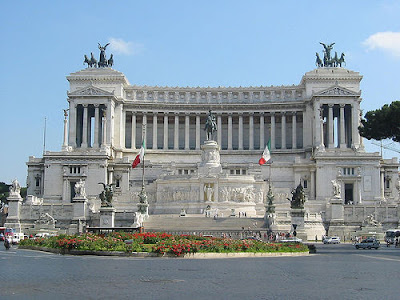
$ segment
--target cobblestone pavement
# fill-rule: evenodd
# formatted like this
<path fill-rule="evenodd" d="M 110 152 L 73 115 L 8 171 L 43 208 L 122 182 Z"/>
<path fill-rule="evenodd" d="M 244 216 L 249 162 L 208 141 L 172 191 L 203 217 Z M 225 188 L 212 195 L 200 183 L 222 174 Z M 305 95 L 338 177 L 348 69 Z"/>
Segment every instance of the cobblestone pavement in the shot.
<path fill-rule="evenodd" d="M 351 244 L 329 245 L 317 244 L 317 254 L 304 257 L 236 258 L 232 259 L 198 260 L 158 258 L 139 258 L 84 256 L 66 256 L 27 250 L 18 250 L 15 246 L 7 252 L 0 244 L 1 281 L 0 290 L 0 299 L 180 299 L 358 299 L 399 299 L 400 248 L 389 248 L 383 247 L 378 250 L 356 250 Z"/>

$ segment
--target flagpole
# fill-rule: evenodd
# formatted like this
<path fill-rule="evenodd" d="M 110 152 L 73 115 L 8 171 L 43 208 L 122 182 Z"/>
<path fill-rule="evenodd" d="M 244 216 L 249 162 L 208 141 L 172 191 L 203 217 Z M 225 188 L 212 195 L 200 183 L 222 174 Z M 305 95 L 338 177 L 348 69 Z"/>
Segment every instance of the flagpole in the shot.
<path fill-rule="evenodd" d="M 142 170 L 142 191 L 144 192 L 145 187 L 144 183 L 145 173 L 145 155 L 143 155 Z M 146 123 L 143 123 L 142 126 L 142 146 L 145 147 L 145 143 L 146 129 Z"/>

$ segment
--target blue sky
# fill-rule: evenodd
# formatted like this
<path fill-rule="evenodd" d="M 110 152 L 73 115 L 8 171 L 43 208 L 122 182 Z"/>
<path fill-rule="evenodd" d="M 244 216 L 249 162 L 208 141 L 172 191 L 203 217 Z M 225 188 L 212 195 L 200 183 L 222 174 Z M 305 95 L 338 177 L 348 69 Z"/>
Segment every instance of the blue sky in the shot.
<path fill-rule="evenodd" d="M 0 164 L 0 180 L 9 183 L 16 177 L 24 186 L 26 179 L 26 162 L 30 155 L 42 157 L 44 121 L 47 117 L 46 150 L 57 151 L 61 150 L 63 130 L 63 108 L 68 108 L 66 93 L 68 89 L 67 75 L 83 68 L 83 55 L 93 52 L 98 56 L 97 43 L 112 42 L 106 53 L 114 53 L 114 69 L 124 72 L 131 84 L 170 86 L 259 86 L 299 84 L 303 74 L 315 68 L 315 52 L 323 53 L 319 42 L 336 43 L 333 51 L 346 53 L 347 68 L 361 73 L 364 77 L 361 85 L 363 102 L 361 106 L 364 111 L 380 108 L 384 104 L 400 99 L 399 85 L 400 53 L 400 1 L 231 1 L 74 1 L 3 1 L 0 13 L 1 59 L 0 88 L 0 126 L 2 133 Z M 385 150 L 384 157 L 397 157 L 398 153 Z M 367 144 L 367 151 L 379 151 L 379 147 Z"/>

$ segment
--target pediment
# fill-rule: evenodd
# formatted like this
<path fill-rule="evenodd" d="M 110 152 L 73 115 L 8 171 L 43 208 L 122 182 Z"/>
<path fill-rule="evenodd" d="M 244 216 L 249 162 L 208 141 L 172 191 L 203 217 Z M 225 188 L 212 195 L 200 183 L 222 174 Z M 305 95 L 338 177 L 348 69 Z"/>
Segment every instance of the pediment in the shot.
<path fill-rule="evenodd" d="M 102 89 L 93 86 L 89 86 L 84 88 L 76 90 L 76 91 L 68 93 L 68 96 L 113 96 L 115 95 L 111 92 L 106 91 Z"/>
<path fill-rule="evenodd" d="M 318 92 L 313 95 L 316 96 L 360 96 L 360 92 L 358 92 L 358 93 L 343 87 L 338 86 L 334 86 L 334 87 L 329 88 Z"/>

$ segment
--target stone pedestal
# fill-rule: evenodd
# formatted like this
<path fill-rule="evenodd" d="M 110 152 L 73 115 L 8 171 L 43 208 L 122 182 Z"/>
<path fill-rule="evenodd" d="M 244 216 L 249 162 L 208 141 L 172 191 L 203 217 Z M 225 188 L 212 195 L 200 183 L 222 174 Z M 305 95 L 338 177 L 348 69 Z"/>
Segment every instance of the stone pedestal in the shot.
<path fill-rule="evenodd" d="M 115 211 L 116 211 L 115 208 L 111 207 L 101 207 L 100 210 L 100 227 L 114 227 Z"/>
<path fill-rule="evenodd" d="M 343 222 L 344 220 L 344 205 L 343 200 L 339 197 L 335 197 L 331 199 L 330 198 L 331 214 L 331 222 Z"/>
<path fill-rule="evenodd" d="M 20 212 L 23 199 L 20 195 L 19 193 L 10 193 L 10 195 L 7 199 L 8 203 L 8 215 L 6 220 L 4 226 L 7 227 L 13 228 L 17 230 L 17 232 L 21 230 L 20 217 Z"/>
<path fill-rule="evenodd" d="M 290 214 L 291 218 L 292 231 L 296 225 L 296 237 L 297 237 L 304 240 L 302 241 L 307 241 L 307 235 L 305 229 L 305 223 L 304 219 L 305 213 L 304 209 L 298 208 L 291 208 Z"/>
<path fill-rule="evenodd" d="M 86 220 L 87 212 L 87 198 L 83 196 L 73 197 L 73 220 Z"/>
<path fill-rule="evenodd" d="M 221 174 L 222 170 L 222 168 L 220 162 L 220 158 L 219 147 L 216 141 L 210 140 L 206 141 L 205 140 L 203 145 L 201 145 L 202 153 L 202 160 L 199 167 L 199 175 L 204 176 L 215 176 Z"/>
<path fill-rule="evenodd" d="M 81 233 L 85 232 L 87 216 L 88 211 L 87 210 L 87 198 L 84 196 L 78 196 L 73 198 L 73 216 L 72 223 L 69 229 L 70 233 Z"/>

